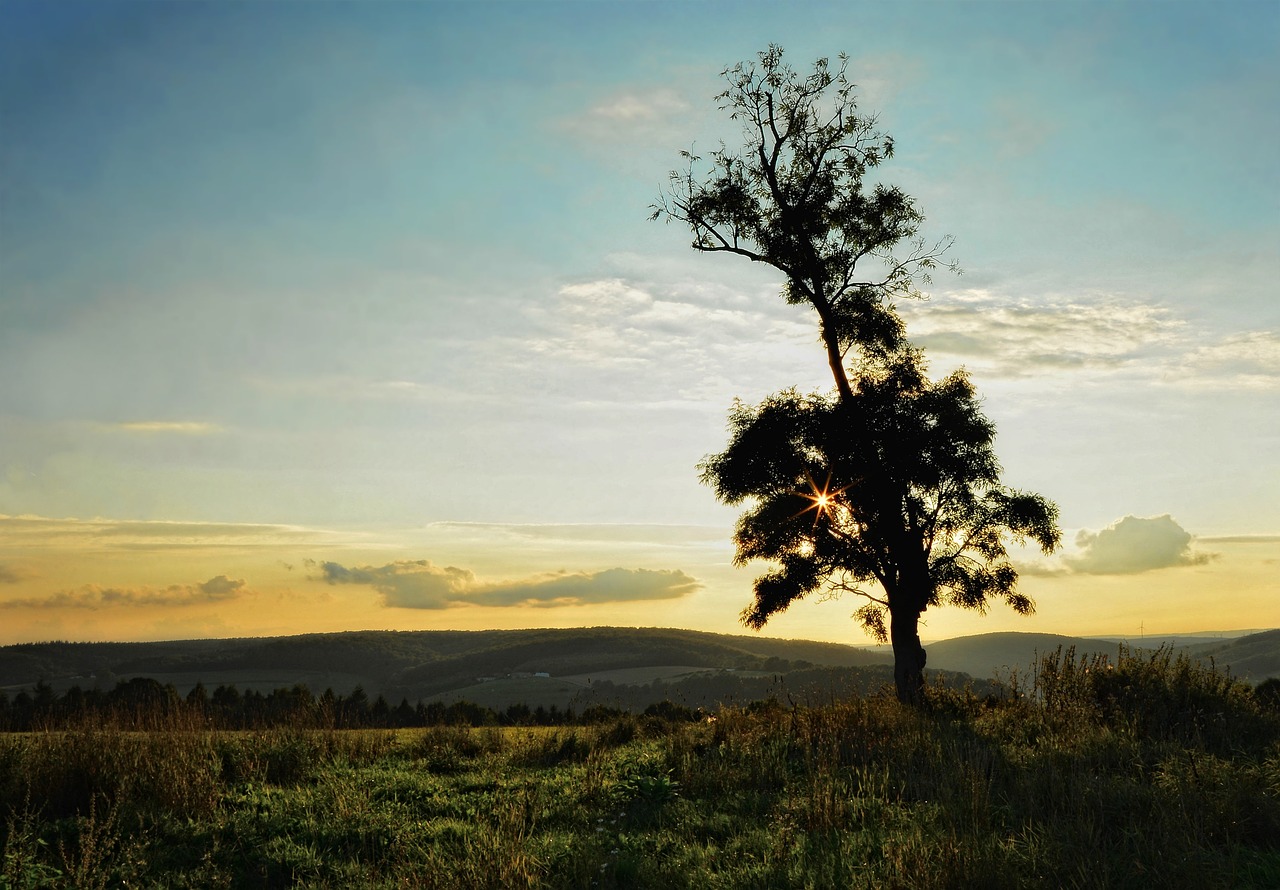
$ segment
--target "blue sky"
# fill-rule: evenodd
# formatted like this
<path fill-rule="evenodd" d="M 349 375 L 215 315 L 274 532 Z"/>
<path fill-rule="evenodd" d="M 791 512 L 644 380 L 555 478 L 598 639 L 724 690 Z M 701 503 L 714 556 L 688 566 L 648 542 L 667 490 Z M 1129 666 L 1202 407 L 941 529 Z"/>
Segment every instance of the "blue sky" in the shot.
<path fill-rule="evenodd" d="M 730 568 L 732 514 L 697 483 L 696 461 L 721 447 L 729 401 L 826 383 L 812 319 L 781 301 L 767 271 L 692 252 L 682 231 L 646 220 L 679 150 L 736 138 L 712 101 L 721 69 L 778 42 L 796 66 L 846 51 L 862 99 L 899 146 L 881 174 L 918 198 L 930 237 L 953 233 L 964 276 L 938 276 L 928 302 L 903 308 L 938 373 L 964 364 L 984 395 L 1008 481 L 1059 502 L 1069 545 L 1058 559 L 1026 562 L 1025 586 L 1041 606 L 1038 616 L 931 614 L 927 636 L 1006 629 L 1093 633 L 1275 626 L 1280 529 L 1280 314 L 1276 298 L 1280 201 L 1280 9 L 1270 3 L 729 3 L 527 2 L 322 4 L 4 3 L 0 4 L 0 587 L 6 642 L 53 637 L 210 635 L 352 628 L 656 624 L 733 631 L 756 568 Z M 780 635 L 857 640 L 849 602 L 803 604 L 769 627 Z"/>

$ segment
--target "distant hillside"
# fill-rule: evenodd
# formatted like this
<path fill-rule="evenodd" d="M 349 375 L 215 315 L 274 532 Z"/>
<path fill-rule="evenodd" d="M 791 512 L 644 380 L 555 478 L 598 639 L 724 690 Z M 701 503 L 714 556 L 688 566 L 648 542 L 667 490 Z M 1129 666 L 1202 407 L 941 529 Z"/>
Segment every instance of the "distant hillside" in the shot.
<path fill-rule="evenodd" d="M 1178 639 L 1177 644 L 1164 642 L 1158 638 L 1125 641 L 1120 639 L 1086 638 L 1049 634 L 1006 632 L 975 635 L 936 642 L 927 646 L 927 664 L 930 669 L 967 673 L 975 678 L 989 679 L 996 675 L 1007 676 L 1012 668 L 1028 673 L 1039 656 L 1063 648 L 1074 647 L 1077 655 L 1100 653 L 1115 659 L 1122 643 L 1133 652 L 1154 650 L 1165 644 L 1174 651 L 1207 662 L 1211 659 L 1217 668 L 1229 670 L 1233 675 L 1255 684 L 1269 677 L 1280 677 L 1280 630 L 1272 630 L 1227 640 L 1204 641 L 1191 636 Z"/>
<path fill-rule="evenodd" d="M 746 698 L 768 692 L 777 677 L 783 677 L 791 694 L 803 686 L 806 696 L 823 694 L 822 690 L 878 688 L 891 674 L 883 670 L 893 657 L 888 647 L 865 649 L 847 645 L 673 629 L 600 627 L 596 628 L 493 631 L 354 632 L 283 637 L 131 643 L 43 643 L 0 647 L 0 690 L 11 694 L 44 681 L 60 692 L 72 687 L 111 689 L 118 681 L 147 676 L 185 693 L 199 682 L 211 690 L 222 684 L 266 692 L 303 683 L 317 694 L 328 688 L 345 695 L 359 685 L 372 697 L 383 695 L 392 702 L 466 699 L 498 705 L 518 701 L 554 703 L 613 697 L 631 703 L 636 695 L 675 696 L 689 703 Z M 929 644 L 928 669 L 969 675 L 979 682 L 1015 669 L 1027 674 L 1038 655 L 1073 646 L 1079 654 L 1101 652 L 1115 658 L 1118 641 L 1011 632 L 976 635 Z M 1280 673 L 1280 631 L 1269 631 L 1229 640 L 1214 640 L 1179 648 L 1255 683 Z M 800 685 L 794 682 L 803 671 L 818 671 Z"/>
<path fill-rule="evenodd" d="M 962 672 L 981 679 L 991 679 L 997 674 L 1006 678 L 1015 669 L 1021 674 L 1027 674 L 1040 655 L 1074 646 L 1078 655 L 1089 653 L 1104 653 L 1114 659 L 1117 653 L 1118 644 L 1112 641 L 1041 633 L 995 632 L 951 639 L 932 643 L 926 647 L 928 668 L 937 670 Z"/>
<path fill-rule="evenodd" d="M 210 689 L 223 684 L 264 691 L 304 683 L 317 692 L 329 687 L 344 694 L 361 685 L 371 695 L 384 694 L 391 700 L 428 698 L 477 683 L 481 677 L 502 677 L 519 673 L 546 673 L 556 676 L 679 665 L 687 669 L 785 670 L 812 665 L 844 667 L 884 663 L 888 656 L 845 645 L 670 629 L 604 628 L 492 631 L 370 631 L 278 637 L 136 643 L 78 643 L 54 642 L 0 647 L 0 690 L 29 688 L 42 680 L 60 690 L 73 686 L 109 688 L 120 680 L 144 675 L 175 686 L 183 693 L 200 681 Z"/>
<path fill-rule="evenodd" d="M 1234 675 L 1255 683 L 1271 677 L 1280 678 L 1280 630 L 1271 630 L 1241 637 L 1225 642 L 1205 644 L 1189 651 L 1202 660 L 1212 659 L 1214 664 L 1229 668 Z"/>

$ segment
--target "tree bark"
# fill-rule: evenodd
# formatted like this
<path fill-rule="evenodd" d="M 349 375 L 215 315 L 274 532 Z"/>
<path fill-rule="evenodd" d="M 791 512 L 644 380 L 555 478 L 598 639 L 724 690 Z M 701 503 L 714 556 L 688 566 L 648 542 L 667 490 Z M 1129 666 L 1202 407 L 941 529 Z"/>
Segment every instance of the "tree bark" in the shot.
<path fill-rule="evenodd" d="M 890 608 L 890 635 L 894 656 L 894 673 L 897 698 L 904 704 L 918 707 L 924 703 L 924 669 L 926 661 L 926 654 L 919 637 L 919 619 L 922 610 L 911 608 L 895 610 Z"/>

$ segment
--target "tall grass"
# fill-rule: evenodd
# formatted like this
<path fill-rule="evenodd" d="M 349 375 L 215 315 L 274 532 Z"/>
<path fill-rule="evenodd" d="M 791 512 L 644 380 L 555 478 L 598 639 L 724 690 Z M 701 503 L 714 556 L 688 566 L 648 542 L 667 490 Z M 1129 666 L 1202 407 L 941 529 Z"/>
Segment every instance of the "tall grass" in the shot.
<path fill-rule="evenodd" d="M 49 886 L 550 888 L 1099 887 L 1280 887 L 1280 720 L 1239 683 L 1163 652 L 1140 657 L 1123 651 L 1115 662 L 1078 658 L 1069 649 L 1046 656 L 1026 683 L 984 700 L 963 689 L 932 687 L 926 710 L 905 709 L 889 696 L 798 709 L 772 703 L 723 710 L 703 723 L 627 716 L 588 726 L 544 728 L 442 727 L 394 732 L 286 728 L 253 732 L 223 732 L 159 720 L 144 732 L 107 724 L 0 738 L 0 888 Z"/>

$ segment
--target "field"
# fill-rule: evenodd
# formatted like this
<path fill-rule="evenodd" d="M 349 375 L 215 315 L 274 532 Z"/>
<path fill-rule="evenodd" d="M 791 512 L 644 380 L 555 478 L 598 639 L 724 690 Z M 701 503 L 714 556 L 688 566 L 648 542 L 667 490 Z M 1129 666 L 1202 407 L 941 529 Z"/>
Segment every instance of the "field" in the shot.
<path fill-rule="evenodd" d="M 625 716 L 574 727 L 440 727 L 393 731 L 340 731 L 293 726 L 255 731 L 216 731 L 178 721 L 143 729 L 97 723 L 66 731 L 0 735 L 0 887 L 826 888 L 1067 887 L 1275 888 L 1280 885 L 1280 713 L 1251 687 L 1164 652 L 1108 662 L 1067 652 L 1046 656 L 1022 689 L 1010 684 L 999 698 L 980 699 L 965 690 L 934 686 L 927 710 L 910 710 L 881 695 L 801 708 L 765 702 L 695 721 Z"/>

